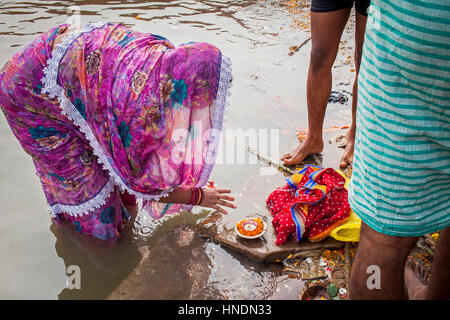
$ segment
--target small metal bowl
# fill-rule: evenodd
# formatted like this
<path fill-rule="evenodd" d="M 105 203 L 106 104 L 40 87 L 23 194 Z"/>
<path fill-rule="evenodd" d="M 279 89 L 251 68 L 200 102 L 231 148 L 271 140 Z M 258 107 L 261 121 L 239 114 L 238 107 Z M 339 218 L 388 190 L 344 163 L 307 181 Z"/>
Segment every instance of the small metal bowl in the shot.
<path fill-rule="evenodd" d="M 250 221 L 248 222 L 254 221 L 258 218 L 254 217 L 248 217 L 250 218 L 246 218 L 242 219 L 236 223 L 235 227 L 235 231 L 238 236 L 247 239 L 255 239 L 259 238 L 263 236 L 267 230 L 267 226 L 265 222 L 261 219 L 261 221 L 263 224 L 263 231 L 257 235 L 253 236 L 248 236 L 241 234 L 238 230 L 237 226 L 243 222 L 246 221 Z M 251 227 L 252 223 L 248 223 L 250 229 Z M 256 229 L 256 225 L 255 223 L 255 227 Z"/>

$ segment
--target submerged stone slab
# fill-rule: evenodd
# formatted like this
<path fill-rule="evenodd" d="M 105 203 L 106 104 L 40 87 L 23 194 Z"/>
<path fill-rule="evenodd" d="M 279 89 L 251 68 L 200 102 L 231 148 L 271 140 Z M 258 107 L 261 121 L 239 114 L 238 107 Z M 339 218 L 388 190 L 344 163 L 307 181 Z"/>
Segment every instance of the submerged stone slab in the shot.
<path fill-rule="evenodd" d="M 214 212 L 200 222 L 197 226 L 197 231 L 202 235 L 224 246 L 234 250 L 242 254 L 255 261 L 262 262 L 277 262 L 277 260 L 283 260 L 291 254 L 324 248 L 344 248 L 344 243 L 329 237 L 319 242 L 314 242 L 304 239 L 298 244 L 293 239 L 289 239 L 284 245 L 275 245 L 276 234 L 272 225 L 272 217 L 266 206 L 265 201 L 268 196 L 276 187 L 281 186 L 286 183 L 285 178 L 280 172 L 273 175 L 263 175 L 258 173 L 250 178 L 245 184 L 243 188 L 236 193 L 236 204 L 238 208 L 230 211 L 229 215 L 224 215 L 218 212 Z M 254 215 L 258 215 L 267 223 L 267 230 L 263 237 L 256 239 L 245 239 L 240 237 L 236 234 L 234 229 L 237 222 L 242 219 Z"/>
<path fill-rule="evenodd" d="M 319 242 L 312 242 L 304 238 L 300 243 L 296 243 L 294 240 L 290 239 L 283 245 L 275 245 L 276 234 L 270 221 L 267 220 L 268 229 L 264 236 L 258 239 L 244 239 L 237 236 L 234 230 L 235 221 L 225 222 L 222 220 L 223 216 L 216 211 L 200 223 L 197 227 L 197 231 L 202 235 L 216 242 L 240 253 L 255 261 L 262 262 L 278 262 L 286 258 L 291 254 L 325 248 L 332 249 L 339 249 L 344 247 L 344 243 L 329 237 Z"/>

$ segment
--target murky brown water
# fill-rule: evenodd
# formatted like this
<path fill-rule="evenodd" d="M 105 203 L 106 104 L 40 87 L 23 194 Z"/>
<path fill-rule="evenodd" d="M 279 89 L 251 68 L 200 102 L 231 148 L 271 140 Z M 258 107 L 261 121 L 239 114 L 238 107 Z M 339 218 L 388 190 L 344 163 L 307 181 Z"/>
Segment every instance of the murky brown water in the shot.
<path fill-rule="evenodd" d="M 134 228 L 130 228 L 116 244 L 111 246 L 85 238 L 64 227 L 52 227 L 45 200 L 31 160 L 22 150 L 10 131 L 3 116 L 0 118 L 0 299 L 77 299 L 106 298 L 139 262 L 143 254 L 148 251 L 154 259 L 152 265 L 154 276 L 148 278 L 148 288 L 153 290 L 152 298 L 161 299 L 296 299 L 302 282 L 281 274 L 279 265 L 267 265 L 254 263 L 241 256 L 195 235 L 186 243 L 195 257 L 187 268 L 183 234 L 189 233 L 204 213 L 185 213 L 163 222 L 154 223 L 141 214 Z M 291 57 L 287 55 L 289 46 L 303 42 L 309 35 L 298 29 L 291 28 L 293 18 L 278 1 L 215 0 L 185 1 L 110 1 L 90 0 L 68 1 L 1 1 L 0 6 L 0 66 L 24 45 L 42 32 L 58 24 L 68 22 L 67 7 L 75 5 L 81 8 L 81 24 L 92 21 L 119 22 L 143 31 L 164 35 L 176 45 L 190 41 L 205 41 L 216 45 L 232 60 L 234 75 L 231 101 L 226 124 L 227 129 L 260 130 L 279 130 L 279 147 L 271 156 L 275 157 L 293 147 L 296 142 L 295 128 L 306 127 L 305 85 L 310 43 Z M 212 177 L 218 185 L 236 190 L 261 169 L 250 156 L 242 165 L 235 160 L 225 157 L 219 158 Z M 327 112 L 325 128 L 349 122 L 349 106 L 332 105 Z M 66 290 L 66 268 L 69 264 L 81 267 L 81 290 Z M 324 164 L 335 168 L 339 163 L 338 149 L 326 142 Z M 227 137 L 224 144 L 233 146 L 232 139 Z M 237 142 L 234 151 L 240 152 L 242 145 Z"/>

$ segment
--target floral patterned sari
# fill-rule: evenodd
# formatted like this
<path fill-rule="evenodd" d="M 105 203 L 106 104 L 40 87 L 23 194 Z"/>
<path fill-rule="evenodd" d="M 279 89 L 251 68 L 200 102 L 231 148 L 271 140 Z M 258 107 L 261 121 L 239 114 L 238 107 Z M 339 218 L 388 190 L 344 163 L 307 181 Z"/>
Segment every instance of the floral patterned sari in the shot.
<path fill-rule="evenodd" d="M 153 218 L 179 211 L 182 205 L 156 203 L 176 187 L 187 188 L 205 186 L 212 170 L 222 127 L 227 94 L 231 81 L 231 68 L 229 60 L 214 46 L 206 43 L 188 43 L 175 48 L 169 41 L 158 35 L 137 32 L 118 24 L 91 23 L 68 33 L 68 25 L 59 26 L 43 34 L 15 55 L 0 71 L 0 105 L 13 132 L 26 152 L 32 157 L 53 217 L 57 220 L 70 220 L 78 231 L 103 239 L 116 239 L 129 215 L 122 203 L 120 194 L 126 192 L 137 197 Z M 56 38 L 63 40 L 56 45 Z"/>

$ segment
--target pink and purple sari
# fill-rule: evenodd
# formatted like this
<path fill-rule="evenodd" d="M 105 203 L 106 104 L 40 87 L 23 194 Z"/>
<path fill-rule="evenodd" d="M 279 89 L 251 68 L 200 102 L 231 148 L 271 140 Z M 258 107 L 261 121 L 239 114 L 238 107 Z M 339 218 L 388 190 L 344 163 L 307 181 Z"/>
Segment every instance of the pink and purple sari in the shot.
<path fill-rule="evenodd" d="M 157 35 L 137 32 L 118 24 L 91 23 L 78 30 L 67 32 L 68 25 L 59 26 L 43 34 L 15 55 L 0 71 L 0 106 L 13 132 L 26 152 L 32 157 L 54 220 L 70 221 L 78 232 L 104 239 L 116 239 L 129 215 L 122 202 L 121 193 L 127 193 L 136 197 L 153 218 L 180 211 L 182 205 L 157 203 L 175 187 L 186 188 L 205 186 L 213 167 L 222 128 L 227 95 L 231 81 L 231 68 L 229 60 L 215 46 L 205 43 L 187 43 L 176 48 L 166 39 Z M 63 40 L 54 46 L 57 37 Z"/>

